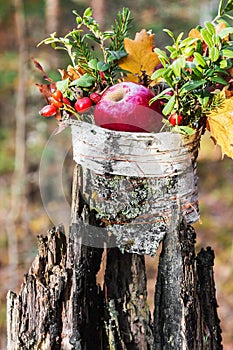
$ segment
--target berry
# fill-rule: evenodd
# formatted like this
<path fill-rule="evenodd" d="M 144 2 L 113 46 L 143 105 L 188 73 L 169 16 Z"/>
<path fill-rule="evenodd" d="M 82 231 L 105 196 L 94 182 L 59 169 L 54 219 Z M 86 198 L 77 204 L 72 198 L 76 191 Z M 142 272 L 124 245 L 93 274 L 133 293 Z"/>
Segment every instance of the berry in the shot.
<path fill-rule="evenodd" d="M 183 119 L 182 115 L 176 114 L 178 113 L 174 113 L 170 115 L 168 121 L 169 119 L 170 124 L 174 126 L 177 125 L 181 125 L 183 120 Z"/>
<path fill-rule="evenodd" d="M 65 97 L 63 97 L 62 100 L 63 104 L 71 106 L 71 103 L 69 99 Z"/>
<path fill-rule="evenodd" d="M 63 106 L 63 102 L 55 99 L 54 97 L 50 97 L 49 100 L 50 103 L 55 106 L 59 108 L 61 108 Z"/>
<path fill-rule="evenodd" d="M 40 112 L 39 112 L 41 116 L 47 117 L 54 116 L 56 114 L 57 110 L 56 106 L 55 106 L 52 104 L 48 105 L 47 105 L 42 108 Z"/>
<path fill-rule="evenodd" d="M 89 97 L 90 97 L 91 101 L 96 104 L 100 101 L 101 97 L 101 95 L 95 92 L 92 92 Z"/>
<path fill-rule="evenodd" d="M 55 100 L 60 101 L 62 101 L 63 94 L 62 93 L 60 90 L 55 90 L 52 94 L 52 96 Z"/>
<path fill-rule="evenodd" d="M 75 102 L 74 106 L 75 110 L 79 113 L 84 113 L 88 111 L 92 105 L 92 101 L 91 100 L 89 97 L 83 97 L 79 99 Z"/>

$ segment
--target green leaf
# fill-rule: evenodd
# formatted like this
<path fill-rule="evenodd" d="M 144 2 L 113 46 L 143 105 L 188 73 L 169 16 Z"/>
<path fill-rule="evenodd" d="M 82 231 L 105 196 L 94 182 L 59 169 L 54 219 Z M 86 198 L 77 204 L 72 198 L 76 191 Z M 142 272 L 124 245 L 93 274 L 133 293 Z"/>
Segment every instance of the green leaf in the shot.
<path fill-rule="evenodd" d="M 175 43 L 175 37 L 173 32 L 167 29 L 163 29 L 163 31 L 167 33 L 173 40 Z"/>
<path fill-rule="evenodd" d="M 154 80 L 159 79 L 157 78 L 163 77 L 164 74 L 167 70 L 167 68 L 161 68 L 157 70 L 151 75 L 151 79 Z"/>
<path fill-rule="evenodd" d="M 110 65 L 106 63 L 102 62 L 98 62 L 97 67 L 98 71 L 104 72 L 105 71 L 109 69 L 110 67 Z"/>
<path fill-rule="evenodd" d="M 101 43 L 100 39 L 94 35 L 89 33 L 88 33 L 84 35 L 84 37 L 94 41 L 95 42 L 99 44 Z"/>
<path fill-rule="evenodd" d="M 185 63 L 186 63 L 185 57 L 180 57 L 174 61 L 173 62 L 171 66 L 171 67 L 174 72 L 174 73 L 177 77 L 180 76 L 181 72 L 181 70 L 185 67 Z"/>
<path fill-rule="evenodd" d="M 158 48 L 155 48 L 154 51 L 159 57 L 159 58 L 163 58 L 165 61 L 169 63 L 170 62 L 168 57 L 165 52 Z"/>
<path fill-rule="evenodd" d="M 84 12 L 83 17 L 91 17 L 92 15 L 92 8 L 88 7 Z"/>
<path fill-rule="evenodd" d="M 202 56 L 203 52 L 203 47 L 202 42 L 199 38 L 196 43 L 196 52 L 201 54 Z"/>
<path fill-rule="evenodd" d="M 195 50 L 194 47 L 190 46 L 192 47 L 186 47 L 183 52 L 186 57 L 188 57 L 192 56 Z"/>
<path fill-rule="evenodd" d="M 171 114 L 172 111 L 174 107 L 176 101 L 176 97 L 174 94 L 165 105 L 165 106 L 162 111 L 162 112 L 165 116 Z"/>
<path fill-rule="evenodd" d="M 193 69 L 192 71 L 193 75 L 197 77 L 198 79 L 202 79 L 203 77 L 203 70 L 199 67 L 201 66 L 198 67 Z M 195 81 L 195 78 L 194 79 Z"/>
<path fill-rule="evenodd" d="M 207 107 L 210 99 L 209 96 L 206 96 L 200 99 L 201 101 L 201 103 L 204 108 Z"/>
<path fill-rule="evenodd" d="M 197 66 L 198 65 L 202 67 L 205 67 L 206 66 L 206 62 L 202 55 L 200 53 L 196 52 L 194 54 L 194 62 Z"/>
<path fill-rule="evenodd" d="M 218 33 L 218 36 L 222 39 L 223 39 L 228 36 L 228 35 L 233 34 L 233 27 L 229 27 L 225 28 Z"/>
<path fill-rule="evenodd" d="M 169 99 L 171 95 L 170 95 L 167 93 L 173 91 L 173 89 L 171 88 L 167 88 L 160 93 L 154 97 L 150 100 L 150 104 L 151 104 L 155 101 L 163 98 Z"/>
<path fill-rule="evenodd" d="M 174 75 L 173 71 L 170 66 L 169 66 L 164 73 L 164 79 L 167 83 L 167 84 L 172 87 L 174 86 L 174 82 L 173 78 L 174 80 L 173 73 Z"/>
<path fill-rule="evenodd" d="M 173 127 L 172 131 L 175 132 L 187 135 L 192 135 L 196 132 L 195 129 L 192 128 L 188 126 L 181 126 L 177 125 Z"/>
<path fill-rule="evenodd" d="M 220 55 L 220 53 L 218 49 L 216 49 L 218 48 L 214 46 L 210 48 L 209 51 L 209 56 L 212 61 L 215 62 L 217 61 Z"/>
<path fill-rule="evenodd" d="M 196 89 L 200 87 L 201 86 L 203 86 L 206 82 L 206 80 L 204 79 L 202 79 L 197 81 L 193 80 L 189 81 L 184 84 L 180 90 L 180 94 L 184 94 L 191 91 Z"/>
<path fill-rule="evenodd" d="M 224 49 L 222 50 L 221 51 L 222 55 L 225 57 L 229 58 L 233 58 L 233 51 L 232 50 Z"/>
<path fill-rule="evenodd" d="M 179 54 L 176 49 L 175 51 L 171 53 L 170 58 L 173 60 L 178 59 L 176 58 L 180 55 Z"/>
<path fill-rule="evenodd" d="M 97 70 L 97 63 L 98 63 L 97 59 L 91 59 L 88 63 L 88 67 L 89 67 L 94 70 Z"/>
<path fill-rule="evenodd" d="M 171 46 L 169 45 L 167 47 L 166 45 L 166 49 L 170 52 L 173 53 L 175 50 L 177 52 L 176 48 L 173 47 L 175 46 Z"/>
<path fill-rule="evenodd" d="M 232 10 L 233 10 L 233 0 L 228 0 L 228 1 L 224 9 L 224 12 L 228 12 Z"/>
<path fill-rule="evenodd" d="M 216 77 L 212 77 L 208 78 L 211 79 L 209 80 L 215 83 L 223 84 L 224 85 L 228 85 L 228 81 L 227 83 L 221 76 L 214 76 Z"/>
<path fill-rule="evenodd" d="M 194 44 L 198 39 L 199 38 L 194 38 L 189 37 L 185 38 L 180 44 L 179 47 L 181 48 L 186 46 L 190 46 Z"/>
<path fill-rule="evenodd" d="M 178 36 L 176 40 L 176 41 L 177 46 L 180 42 L 184 34 L 182 31 Z"/>
<path fill-rule="evenodd" d="M 111 38 L 112 38 L 112 37 L 114 34 L 114 32 L 112 31 L 105 31 L 103 34 L 104 39 Z"/>
<path fill-rule="evenodd" d="M 210 22 L 205 22 L 205 26 L 207 30 L 211 36 L 215 34 L 215 29 L 214 25 Z"/>
<path fill-rule="evenodd" d="M 82 24 L 83 22 L 83 21 L 81 16 L 77 16 L 76 18 L 76 22 L 79 28 Z"/>
<path fill-rule="evenodd" d="M 108 55 L 107 61 L 110 62 L 114 61 L 115 60 L 119 60 L 124 57 L 128 55 L 127 54 L 124 50 L 119 50 L 117 51 L 108 51 L 109 57 Z"/>
<path fill-rule="evenodd" d="M 212 47 L 214 45 L 213 42 L 211 34 L 210 34 L 206 28 L 202 28 L 201 30 L 201 34 L 204 40 L 209 47 Z"/>
<path fill-rule="evenodd" d="M 76 85 L 80 87 L 89 87 L 93 86 L 95 82 L 95 78 L 86 73 L 83 76 L 75 80 L 71 83 L 70 82 L 70 86 L 74 86 Z"/>
<path fill-rule="evenodd" d="M 59 81 L 56 82 L 56 85 L 57 89 L 63 91 L 61 92 L 65 92 L 68 88 L 69 82 L 69 78 L 67 78 L 67 79 Z"/>
<path fill-rule="evenodd" d="M 212 38 L 214 45 L 219 46 L 221 43 L 219 35 L 214 34 L 212 37 Z"/>
<path fill-rule="evenodd" d="M 227 60 L 222 60 L 220 63 L 220 68 L 222 69 L 226 69 L 228 67 L 228 63 Z"/>

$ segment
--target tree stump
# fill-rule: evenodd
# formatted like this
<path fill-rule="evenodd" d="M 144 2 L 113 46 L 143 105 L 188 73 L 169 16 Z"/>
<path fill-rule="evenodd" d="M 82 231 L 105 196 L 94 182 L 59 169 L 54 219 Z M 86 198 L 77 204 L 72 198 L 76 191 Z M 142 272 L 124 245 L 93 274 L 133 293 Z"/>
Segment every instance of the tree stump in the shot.
<path fill-rule="evenodd" d="M 52 229 L 43 237 L 38 237 L 39 251 L 29 271 L 25 276 L 19 294 L 9 291 L 7 299 L 8 350 L 46 349 L 79 350 L 152 350 L 184 350 L 221 350 L 221 333 L 217 311 L 213 272 L 214 255 L 212 249 L 202 250 L 196 257 L 195 250 L 195 230 L 176 214 L 180 211 L 174 207 L 171 229 L 166 235 L 162 243 L 162 250 L 159 261 L 158 274 L 155 291 L 154 319 L 153 321 L 147 302 L 145 261 L 143 255 L 127 253 L 122 253 L 117 247 L 107 248 L 83 244 L 83 236 L 90 225 L 98 225 L 91 209 L 83 199 L 85 184 L 81 167 L 77 165 L 74 173 L 71 224 L 69 236 L 66 237 L 62 226 Z M 96 276 L 101 266 L 104 251 L 107 256 L 103 288 L 97 283 Z"/>

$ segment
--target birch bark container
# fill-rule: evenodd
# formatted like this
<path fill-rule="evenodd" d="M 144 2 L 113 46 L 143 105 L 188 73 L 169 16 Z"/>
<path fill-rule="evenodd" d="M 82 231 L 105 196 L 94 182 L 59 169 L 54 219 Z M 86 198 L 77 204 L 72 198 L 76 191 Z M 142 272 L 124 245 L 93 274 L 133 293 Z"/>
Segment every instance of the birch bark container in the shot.
<path fill-rule="evenodd" d="M 191 224 L 199 220 L 198 196 L 196 166 L 200 137 L 199 132 L 189 137 L 176 133 L 168 132 L 154 133 L 133 133 L 108 130 L 89 123 L 74 121 L 71 125 L 73 149 L 73 157 L 76 162 L 89 171 L 88 184 L 89 190 L 85 200 L 89 207 L 95 210 L 97 219 L 101 222 L 99 229 L 105 229 L 104 241 L 108 245 L 115 245 L 123 251 L 133 253 L 155 255 L 157 251 L 159 244 L 168 230 L 174 208 L 178 206 L 180 210 L 180 215 L 185 217 L 187 223 Z"/>

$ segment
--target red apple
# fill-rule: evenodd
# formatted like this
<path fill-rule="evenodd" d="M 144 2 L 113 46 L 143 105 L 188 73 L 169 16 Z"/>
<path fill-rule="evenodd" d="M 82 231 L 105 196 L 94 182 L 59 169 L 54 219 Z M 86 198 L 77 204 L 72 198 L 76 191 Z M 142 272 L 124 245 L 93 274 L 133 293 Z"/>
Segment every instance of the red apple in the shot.
<path fill-rule="evenodd" d="M 156 101 L 149 106 L 149 102 L 154 96 L 153 92 L 144 86 L 142 85 L 131 82 L 122 82 L 108 88 L 104 93 L 100 101 L 96 104 L 94 112 L 94 117 L 96 125 L 112 130 L 132 132 L 158 132 L 161 128 L 163 124 L 162 120 L 163 118 L 159 101 Z"/>

